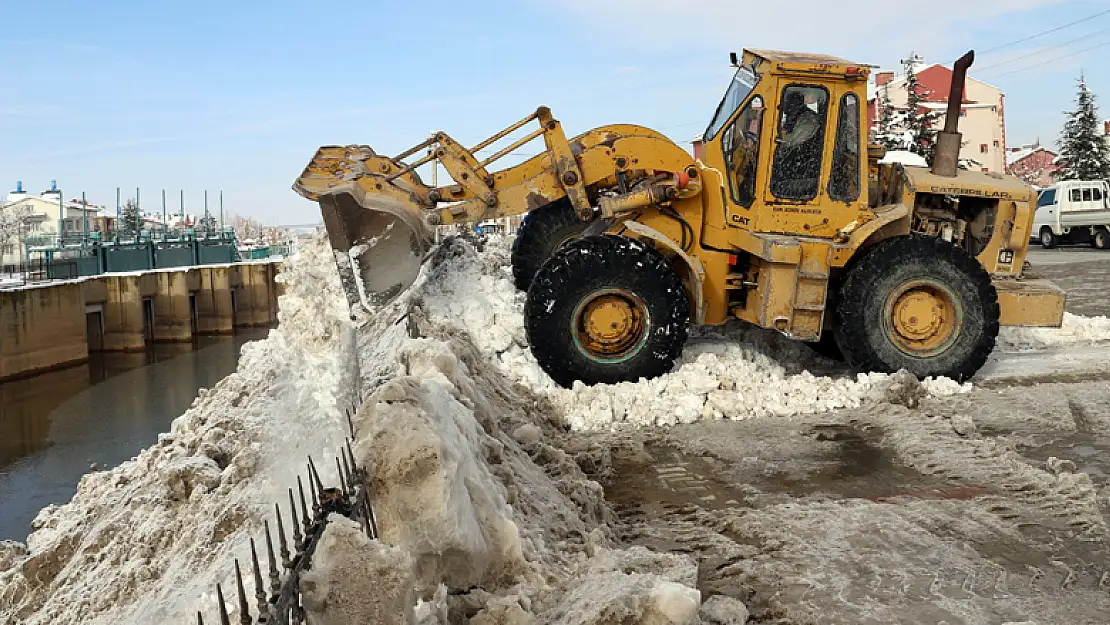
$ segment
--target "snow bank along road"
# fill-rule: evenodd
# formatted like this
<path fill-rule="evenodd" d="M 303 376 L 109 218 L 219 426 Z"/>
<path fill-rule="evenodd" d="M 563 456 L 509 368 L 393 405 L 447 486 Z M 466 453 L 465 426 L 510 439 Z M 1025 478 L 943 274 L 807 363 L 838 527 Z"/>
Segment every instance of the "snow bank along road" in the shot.
<path fill-rule="evenodd" d="M 0 623 L 182 623 L 200 607 L 214 613 L 213 582 L 230 587 L 232 558 L 249 561 L 248 535 L 256 535 L 309 455 L 337 456 L 347 427 L 342 412 L 360 391 L 368 399 L 355 417 L 355 456 L 371 473 L 381 540 L 372 542 L 343 520 L 330 523 L 303 591 L 313 622 L 528 624 L 689 623 L 1105 623 L 1110 610 L 1106 485 L 1110 386 L 1100 375 L 1110 320 L 1069 316 L 1062 330 L 1007 331 L 992 364 L 974 386 L 905 376 L 855 375 L 771 334 L 731 326 L 697 334 L 674 372 L 656 380 L 602 387 L 556 388 L 532 360 L 523 340 L 522 296 L 510 286 L 507 241 L 490 238 L 481 250 L 459 239 L 445 243 L 414 286 L 394 303 L 352 324 L 323 241 L 284 263 L 279 329 L 245 349 L 238 371 L 201 395 L 156 445 L 116 469 L 84 477 L 72 502 L 41 511 L 27 544 L 0 544 Z"/>

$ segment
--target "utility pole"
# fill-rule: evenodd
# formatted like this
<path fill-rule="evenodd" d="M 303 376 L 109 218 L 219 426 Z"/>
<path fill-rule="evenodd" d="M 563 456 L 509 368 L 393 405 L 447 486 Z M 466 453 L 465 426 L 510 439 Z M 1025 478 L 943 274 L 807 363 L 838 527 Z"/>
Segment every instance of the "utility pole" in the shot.
<path fill-rule="evenodd" d="M 223 194 L 221 189 L 219 196 L 220 210 L 220 235 L 222 239 L 224 227 L 224 215 Z"/>
<path fill-rule="evenodd" d="M 119 233 L 121 217 L 121 192 L 119 187 L 117 187 L 116 218 L 114 233 L 114 239 L 117 246 L 119 242 Z"/>
<path fill-rule="evenodd" d="M 82 247 L 84 247 L 88 238 L 87 202 L 86 193 L 82 190 L 81 203 L 82 204 L 83 232 Z"/>
<path fill-rule="evenodd" d="M 208 227 L 209 223 L 208 220 L 209 216 L 208 201 L 208 197 L 207 190 L 204 190 L 204 216 L 203 223 L 204 227 L 205 239 L 209 237 Z"/>
<path fill-rule="evenodd" d="M 135 239 L 136 243 L 140 239 L 142 227 L 141 205 L 140 200 L 140 190 L 138 186 L 136 189 L 136 196 L 135 205 L 136 213 L 135 215 L 136 223 L 132 225 L 135 227 Z"/>
<path fill-rule="evenodd" d="M 185 221 L 185 214 L 184 193 L 183 189 L 180 190 L 179 207 L 179 221 L 184 227 Z"/>
<path fill-rule="evenodd" d="M 162 191 L 163 225 L 163 239 L 164 243 L 167 239 L 168 231 L 168 224 L 166 202 L 166 193 L 164 188 Z"/>

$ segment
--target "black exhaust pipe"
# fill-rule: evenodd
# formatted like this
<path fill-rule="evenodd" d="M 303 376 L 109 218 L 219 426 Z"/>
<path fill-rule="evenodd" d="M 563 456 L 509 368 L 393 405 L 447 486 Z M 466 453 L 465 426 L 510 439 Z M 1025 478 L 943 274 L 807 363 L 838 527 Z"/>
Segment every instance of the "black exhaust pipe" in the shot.
<path fill-rule="evenodd" d="M 963 136 L 958 131 L 958 125 L 964 92 L 967 71 L 974 60 L 974 51 L 970 51 L 954 63 L 944 129 L 938 134 L 932 169 L 933 174 L 948 177 L 957 177 L 959 155 Z"/>

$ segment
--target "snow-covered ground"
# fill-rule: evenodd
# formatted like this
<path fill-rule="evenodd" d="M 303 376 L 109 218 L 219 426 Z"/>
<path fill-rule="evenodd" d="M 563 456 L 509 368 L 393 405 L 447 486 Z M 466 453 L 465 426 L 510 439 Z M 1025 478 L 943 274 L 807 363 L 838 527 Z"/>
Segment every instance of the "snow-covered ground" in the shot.
<path fill-rule="evenodd" d="M 1045 525 L 1057 539 L 1106 540 L 1097 487 L 1058 461 L 1051 470 L 1026 464 L 1011 448 L 977 432 L 1019 422 L 1070 432 L 1054 404 L 1028 413 L 1037 393 L 1020 399 L 942 379 L 917 382 L 904 376 L 850 375 L 798 345 L 767 332 L 731 326 L 695 334 L 675 371 L 653 381 L 560 389 L 541 370 L 526 348 L 521 315 L 523 296 L 511 286 L 507 241 L 492 236 L 480 253 L 459 239 L 442 245 L 406 295 L 354 323 L 349 319 L 330 252 L 322 238 L 284 262 L 278 330 L 245 348 L 238 371 L 202 394 L 158 443 L 119 467 L 84 477 L 72 502 L 42 511 L 26 544 L 0 543 L 0 623 L 140 623 L 193 621 L 198 607 L 214 615 L 214 582 L 230 587 L 232 558 L 249 559 L 247 537 L 256 535 L 310 454 L 325 460 L 336 454 L 347 427 L 342 412 L 361 393 L 368 398 L 354 418 L 356 459 L 370 470 L 381 539 L 371 542 L 341 519 L 330 525 L 304 592 L 317 621 L 483 625 L 643 623 L 744 623 L 745 601 L 761 610 L 761 623 L 854 622 L 864 613 L 874 622 L 969 623 L 1029 620 L 1037 615 L 1019 599 L 957 608 L 959 584 L 916 591 L 929 572 L 989 571 L 992 564 L 957 537 L 1006 541 L 1005 558 L 1028 551 L 1022 532 Z M 892 458 L 930 489 L 946 481 L 990 487 L 965 505 L 921 500 L 895 505 L 807 492 L 863 468 L 883 474 Z M 652 482 L 680 471 L 654 457 L 661 438 L 729 490 L 725 494 L 681 480 L 697 496 L 673 507 L 662 492 L 657 512 L 645 518 L 612 506 L 601 483 L 646 499 Z M 1062 330 L 1006 330 L 992 366 L 1041 355 L 1073 353 L 1110 338 L 1107 320 L 1068 317 Z M 830 478 L 813 472 L 846 439 L 849 461 Z M 1110 422 L 1110 407 L 1071 408 L 1087 429 Z M 880 463 L 859 450 L 857 437 L 887 456 Z M 901 570 L 910 592 L 885 593 Z M 877 572 L 875 587 L 847 579 Z"/>

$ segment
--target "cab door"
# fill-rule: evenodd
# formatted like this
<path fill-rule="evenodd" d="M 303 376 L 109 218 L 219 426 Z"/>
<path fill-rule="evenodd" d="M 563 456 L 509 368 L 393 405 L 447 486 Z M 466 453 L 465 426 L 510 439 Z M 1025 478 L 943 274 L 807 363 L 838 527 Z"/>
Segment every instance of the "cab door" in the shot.
<path fill-rule="evenodd" d="M 840 84 L 825 84 L 815 81 L 785 81 L 778 94 L 773 120 L 774 139 L 769 171 L 762 195 L 765 210 L 761 212 L 757 230 L 806 236 L 832 237 L 838 229 L 855 218 L 861 207 L 862 169 L 860 127 L 864 112 L 858 94 Z"/>

